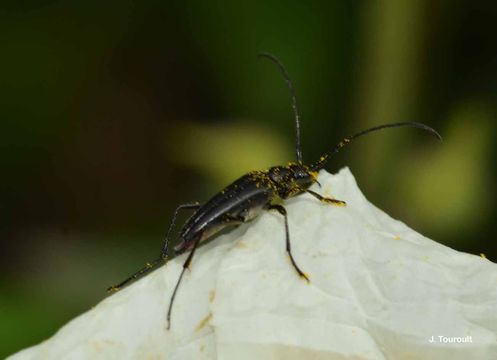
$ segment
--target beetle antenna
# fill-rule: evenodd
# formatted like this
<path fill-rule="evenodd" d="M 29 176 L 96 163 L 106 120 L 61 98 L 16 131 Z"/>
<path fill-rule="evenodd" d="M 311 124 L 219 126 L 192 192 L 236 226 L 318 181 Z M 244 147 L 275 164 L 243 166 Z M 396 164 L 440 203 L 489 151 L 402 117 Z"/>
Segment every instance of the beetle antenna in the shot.
<path fill-rule="evenodd" d="M 419 128 L 423 130 L 427 131 L 437 138 L 441 141 L 442 139 L 441 135 L 437 131 L 430 127 L 421 123 L 415 122 L 400 122 L 398 123 L 393 123 L 381 125 L 371 128 L 362 131 L 351 136 L 349 136 L 340 141 L 332 150 L 323 155 L 320 159 L 309 166 L 312 171 L 318 171 L 323 168 L 329 159 L 334 153 L 338 153 L 341 149 L 347 145 L 353 140 L 357 138 L 375 131 L 384 130 L 382 129 L 397 127 L 402 127 L 406 126 Z"/>
<path fill-rule="evenodd" d="M 263 57 L 268 59 L 278 66 L 284 78 L 291 95 L 293 112 L 294 112 L 295 124 L 296 151 L 297 162 L 302 165 L 302 153 L 300 135 L 300 116 L 298 111 L 296 95 L 290 78 L 286 69 L 279 59 L 275 56 L 269 53 L 262 52 L 258 54 L 259 57 Z"/>

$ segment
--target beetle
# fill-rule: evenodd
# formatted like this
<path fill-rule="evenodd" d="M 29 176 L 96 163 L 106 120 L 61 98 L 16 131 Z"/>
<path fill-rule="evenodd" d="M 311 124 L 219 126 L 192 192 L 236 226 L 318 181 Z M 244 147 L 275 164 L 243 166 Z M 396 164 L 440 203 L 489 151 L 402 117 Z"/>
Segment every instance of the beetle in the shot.
<path fill-rule="evenodd" d="M 370 133 L 388 128 L 401 127 L 415 127 L 426 131 L 441 140 L 440 134 L 429 126 L 416 122 L 401 122 L 385 124 L 370 128 L 344 138 L 330 151 L 321 156 L 317 161 L 307 165 L 303 163 L 300 135 L 300 117 L 297 105 L 296 95 L 290 78 L 285 68 L 278 58 L 268 53 L 262 53 L 258 55 L 274 63 L 280 70 L 290 92 L 294 116 L 296 148 L 296 162 L 291 162 L 284 166 L 275 166 L 265 170 L 249 172 L 233 182 L 213 197 L 203 205 L 197 202 L 181 204 L 176 209 L 173 216 L 164 241 L 160 257 L 144 267 L 120 283 L 108 288 L 109 292 L 117 291 L 131 282 L 140 278 L 159 266 L 167 262 L 170 235 L 180 211 L 189 209 L 194 211 L 193 215 L 184 224 L 179 235 L 179 242 L 174 248 L 175 256 L 189 251 L 171 296 L 167 314 L 167 329 L 170 329 L 172 308 L 181 281 L 187 268 L 189 268 L 196 250 L 200 243 L 210 238 L 223 229 L 250 221 L 266 210 L 276 211 L 283 216 L 286 239 L 286 251 L 290 259 L 291 264 L 299 276 L 306 281 L 310 281 L 309 277 L 297 264 L 292 254 L 287 212 L 281 201 L 305 193 L 309 193 L 321 202 L 333 205 L 342 206 L 347 205 L 344 201 L 322 196 L 309 188 L 315 183 L 319 183 L 317 177 L 319 171 L 323 169 L 330 157 L 355 139 Z"/>

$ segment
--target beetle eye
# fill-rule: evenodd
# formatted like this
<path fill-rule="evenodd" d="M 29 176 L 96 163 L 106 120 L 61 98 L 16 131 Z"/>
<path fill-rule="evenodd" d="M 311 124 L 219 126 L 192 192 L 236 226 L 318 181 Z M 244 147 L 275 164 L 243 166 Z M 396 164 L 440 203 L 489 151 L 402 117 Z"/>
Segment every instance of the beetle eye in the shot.
<path fill-rule="evenodd" d="M 294 175 L 295 179 L 300 179 L 308 177 L 309 175 L 306 171 L 300 168 L 298 168 L 294 170 Z"/>

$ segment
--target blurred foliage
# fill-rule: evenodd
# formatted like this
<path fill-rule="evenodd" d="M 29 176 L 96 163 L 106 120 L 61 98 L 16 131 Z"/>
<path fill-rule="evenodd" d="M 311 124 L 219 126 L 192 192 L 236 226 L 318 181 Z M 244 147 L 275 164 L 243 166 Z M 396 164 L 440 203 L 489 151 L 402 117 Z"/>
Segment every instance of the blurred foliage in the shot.
<path fill-rule="evenodd" d="M 423 228 L 431 229 L 434 238 L 445 237 L 452 239 L 450 243 L 462 248 L 469 239 L 473 239 L 475 231 L 485 224 L 485 220 L 490 218 L 495 196 L 491 173 L 486 170 L 492 160 L 489 156 L 496 124 L 491 122 L 496 116 L 495 110 L 485 105 L 476 103 L 461 103 L 450 118 L 446 129 L 443 146 L 437 151 L 425 152 L 410 160 L 410 164 L 403 163 L 401 169 L 403 187 L 399 195 L 406 199 L 406 203 L 410 205 L 405 212 L 412 211 L 413 220 Z M 481 250 L 483 251 L 489 247 L 486 243 Z"/>
<path fill-rule="evenodd" d="M 277 133 L 263 125 L 253 126 L 249 122 L 239 123 L 232 121 L 213 127 L 184 121 L 168 132 L 164 141 L 166 153 L 177 166 L 188 167 L 196 169 L 204 176 L 210 178 L 214 186 L 214 191 L 237 179 L 240 175 L 256 169 L 267 168 L 276 164 L 285 164 L 295 156 L 291 145 Z M 182 142 L 174 141 L 181 138 Z"/>
<path fill-rule="evenodd" d="M 437 143 L 423 133 L 412 129 L 389 131 L 362 139 L 332 160 L 327 168 L 333 172 L 346 165 L 350 166 L 366 196 L 378 206 L 429 237 L 457 249 L 497 259 L 495 216 L 496 151 L 497 89 L 497 6 L 464 0 L 447 1 L 385 0 L 363 2 L 327 1 L 294 2 L 272 1 L 235 2 L 225 1 L 47 1 L 2 2 L 0 6 L 0 86 L 1 244 L 2 270 L 0 278 L 1 357 L 49 337 L 64 323 L 105 297 L 105 288 L 156 256 L 175 204 L 192 200 L 204 201 L 225 185 L 247 171 L 294 159 L 292 115 L 289 96 L 281 76 L 273 65 L 256 57 L 259 51 L 273 52 L 284 62 L 295 84 L 302 116 L 303 151 L 305 160 L 313 160 L 344 136 L 369 126 L 391 121 L 415 120 L 427 123 L 442 132 L 444 143 Z"/>

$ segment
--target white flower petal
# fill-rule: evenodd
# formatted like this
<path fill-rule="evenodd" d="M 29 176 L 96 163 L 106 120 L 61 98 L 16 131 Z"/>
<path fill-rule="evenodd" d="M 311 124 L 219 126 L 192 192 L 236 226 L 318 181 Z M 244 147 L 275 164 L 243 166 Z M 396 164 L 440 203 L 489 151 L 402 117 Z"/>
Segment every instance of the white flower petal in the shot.
<path fill-rule="evenodd" d="M 298 277 L 285 252 L 284 222 L 280 214 L 271 212 L 216 239 L 196 252 L 191 271 L 185 274 L 173 308 L 171 331 L 166 330 L 166 313 L 171 293 L 186 255 L 178 257 L 150 275 L 103 301 L 94 308 L 67 324 L 47 341 L 13 355 L 10 359 L 319 359 L 497 359 L 497 265 L 480 257 L 458 252 L 424 237 L 370 204 L 359 190 L 350 170 L 344 169 L 334 176 L 322 171 L 319 180 L 324 187 L 314 187 L 316 192 L 348 202 L 345 208 L 321 203 L 307 194 L 287 201 L 293 255 L 297 263 L 310 277 L 310 285 Z"/>

